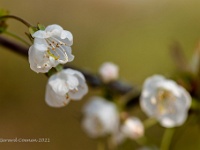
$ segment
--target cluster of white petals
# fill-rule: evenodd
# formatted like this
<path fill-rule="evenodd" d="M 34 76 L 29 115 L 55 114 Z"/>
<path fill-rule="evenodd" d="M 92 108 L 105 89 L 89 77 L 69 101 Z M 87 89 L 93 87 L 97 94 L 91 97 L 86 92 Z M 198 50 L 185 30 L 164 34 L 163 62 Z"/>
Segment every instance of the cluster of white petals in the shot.
<path fill-rule="evenodd" d="M 99 71 L 99 73 L 102 79 L 105 83 L 115 80 L 118 78 L 118 74 L 119 70 L 118 66 L 110 62 L 105 62 L 107 63 L 103 63 L 100 68 Z"/>
<path fill-rule="evenodd" d="M 45 30 L 39 30 L 35 32 L 32 36 L 34 39 L 34 43 L 29 49 L 29 58 L 30 68 L 34 71 L 38 73 L 45 73 L 49 71 L 52 67 L 54 67 L 59 64 L 64 64 L 73 60 L 74 56 L 72 55 L 72 51 L 70 46 L 73 44 L 73 38 L 72 34 L 68 31 L 64 30 L 61 26 L 54 24 L 55 25 L 50 25 L 45 28 Z"/>
<path fill-rule="evenodd" d="M 191 97 L 187 91 L 182 87 L 176 83 L 174 81 L 165 79 L 163 76 L 159 75 L 154 75 L 154 76 L 147 78 L 144 84 L 141 96 L 140 102 L 142 110 L 150 117 L 154 117 L 155 118 L 159 121 L 161 125 L 168 128 L 182 125 L 185 121 L 187 119 L 188 111 L 189 108 L 191 104 Z"/>
<path fill-rule="evenodd" d="M 117 109 L 114 103 L 108 101 L 100 97 L 94 97 L 90 99 L 90 100 L 85 106 L 83 110 L 84 115 L 84 119 L 83 120 L 82 125 L 84 129 L 88 134 L 90 137 L 95 138 L 103 136 L 110 134 L 114 134 L 117 131 L 119 123 L 119 118 Z"/>
<path fill-rule="evenodd" d="M 65 69 L 53 75 L 49 78 L 46 89 L 46 93 L 45 100 L 48 105 L 52 107 L 62 107 L 66 105 L 71 101 L 69 100 L 79 100 L 88 92 L 88 88 L 83 75 L 81 72 L 71 69 Z"/>
<path fill-rule="evenodd" d="M 126 136 L 124 137 L 127 137 L 131 139 L 137 139 L 143 136 L 144 134 L 144 128 L 143 123 L 140 121 L 141 120 L 135 117 L 129 117 L 131 118 L 127 118 L 121 128 L 121 132 Z"/>

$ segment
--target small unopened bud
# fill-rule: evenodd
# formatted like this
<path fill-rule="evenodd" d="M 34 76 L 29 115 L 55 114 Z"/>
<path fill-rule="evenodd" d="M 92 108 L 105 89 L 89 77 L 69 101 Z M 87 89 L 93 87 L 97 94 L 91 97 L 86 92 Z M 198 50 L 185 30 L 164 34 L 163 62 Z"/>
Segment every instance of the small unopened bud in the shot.
<path fill-rule="evenodd" d="M 132 139 L 137 139 L 143 136 L 144 134 L 144 127 L 142 123 L 139 119 L 135 117 L 133 117 L 126 119 L 126 120 L 123 125 L 122 128 L 122 133 L 126 136 Z"/>
<path fill-rule="evenodd" d="M 118 66 L 110 62 L 105 62 L 107 63 L 102 64 L 99 70 L 99 73 L 103 81 L 104 82 L 106 83 L 117 79 L 118 78 L 118 74 L 119 70 Z"/>

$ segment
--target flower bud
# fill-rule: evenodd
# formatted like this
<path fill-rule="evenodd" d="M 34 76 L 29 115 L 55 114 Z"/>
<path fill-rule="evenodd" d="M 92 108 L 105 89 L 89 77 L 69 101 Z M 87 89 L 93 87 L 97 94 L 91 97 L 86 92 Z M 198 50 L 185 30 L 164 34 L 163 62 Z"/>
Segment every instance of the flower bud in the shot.
<path fill-rule="evenodd" d="M 132 139 L 137 139 L 143 136 L 144 134 L 144 127 L 141 121 L 139 121 L 141 120 L 135 117 L 131 117 L 131 118 L 126 119 L 124 123 L 121 128 L 122 133 L 127 137 L 131 138 Z"/>
<path fill-rule="evenodd" d="M 107 62 L 103 64 L 102 65 L 99 70 L 99 73 L 102 79 L 105 83 L 115 80 L 118 78 L 118 73 L 119 69 L 118 66 L 110 62 Z"/>

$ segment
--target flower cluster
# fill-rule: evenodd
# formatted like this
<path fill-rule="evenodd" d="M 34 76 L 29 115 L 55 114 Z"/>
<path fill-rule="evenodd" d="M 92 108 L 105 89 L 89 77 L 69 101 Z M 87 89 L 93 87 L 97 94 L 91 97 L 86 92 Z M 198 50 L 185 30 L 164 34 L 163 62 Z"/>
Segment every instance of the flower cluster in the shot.
<path fill-rule="evenodd" d="M 116 146 L 123 143 L 127 138 L 134 140 L 141 138 L 144 134 L 144 128 L 143 124 L 138 117 L 123 117 L 123 111 L 121 112 L 118 108 L 118 107 L 111 99 L 109 100 L 101 97 L 95 96 L 90 99 L 88 103 L 87 102 L 83 109 L 83 113 L 84 117 L 82 123 L 83 128 L 86 132 L 91 138 L 96 138 L 110 136 L 112 144 Z M 106 84 L 115 80 L 118 78 L 118 66 L 112 63 L 108 62 L 107 62 L 102 65 L 101 66 L 99 70 L 100 77 L 101 77 L 103 82 Z"/>
<path fill-rule="evenodd" d="M 150 117 L 155 118 L 163 127 L 169 128 L 182 125 L 187 118 L 187 114 L 191 104 L 191 98 L 188 92 L 182 87 L 171 80 L 166 79 L 160 75 L 154 75 L 154 76 L 147 78 L 145 82 L 141 93 L 140 102 L 141 109 Z M 118 110 L 116 104 L 109 100 L 99 97 L 93 97 L 85 106 L 83 110 L 84 118 L 82 122 L 83 127 L 90 137 L 96 138 L 109 135 L 115 145 L 121 144 L 127 137 L 133 140 L 140 138 L 144 135 L 144 126 L 141 120 L 136 117 L 127 116 L 125 119 L 120 116 L 122 112 Z M 58 25 L 50 25 L 45 28 L 38 30 L 32 34 L 35 43 L 29 48 L 29 62 L 32 70 L 38 73 L 47 73 L 52 67 L 56 67 L 58 65 L 73 61 L 74 57 L 72 53 L 71 47 L 73 43 L 73 35 Z M 72 100 L 80 100 L 89 91 L 84 77 L 81 72 L 71 69 L 66 69 L 52 75 L 49 79 L 46 88 L 46 93 L 45 100 L 48 105 L 52 107 L 62 107 L 68 104 Z M 119 70 L 118 66 L 111 62 L 107 62 L 102 64 L 99 70 L 99 75 L 105 85 L 118 79 L 119 75 Z"/>
<path fill-rule="evenodd" d="M 106 136 L 106 135 L 110 135 L 112 139 L 112 142 L 117 145 L 122 143 L 125 139 L 125 138 L 136 139 L 137 139 L 143 136 L 144 132 L 144 127 L 142 123 L 138 118 L 134 117 L 127 118 L 124 122 L 120 122 L 120 116 L 118 110 L 116 106 L 113 102 L 109 102 L 109 101 L 103 98 L 99 97 L 92 97 L 83 109 L 84 118 L 82 124 L 83 127 L 90 137 L 95 138 Z"/>
<path fill-rule="evenodd" d="M 85 106 L 83 110 L 84 117 L 82 123 L 83 128 L 89 136 L 93 138 L 106 137 L 110 137 L 112 144 L 116 146 L 123 143 L 127 138 L 134 140 L 137 140 L 143 137 L 145 133 L 145 127 L 142 121 L 138 118 L 129 114 L 125 109 L 121 109 L 120 102 L 119 103 L 115 96 L 115 100 L 111 99 L 107 99 L 99 97 L 93 97 Z M 191 103 L 191 97 L 189 93 L 181 86 L 172 80 L 165 79 L 162 75 L 155 75 L 154 76 L 147 78 L 144 83 L 140 98 L 140 105 L 142 110 L 146 113 L 148 117 L 156 119 L 163 127 L 170 128 L 182 125 L 186 121 L 188 113 Z M 106 84 L 115 80 L 118 78 L 118 66 L 112 63 L 108 62 L 102 65 L 99 70 L 100 77 L 101 77 L 104 84 Z M 104 93 L 109 92 L 105 89 Z"/>
<path fill-rule="evenodd" d="M 192 97 L 186 89 L 172 80 L 167 79 L 161 75 L 153 75 L 145 80 L 141 91 L 133 93 L 128 91 L 125 95 L 112 89 L 112 87 L 116 87 L 121 84 L 115 81 L 119 78 L 119 67 L 113 63 L 107 62 L 102 64 L 99 70 L 99 85 L 102 90 L 102 97 L 98 96 L 92 97 L 83 109 L 83 115 L 82 126 L 86 133 L 92 138 L 108 138 L 111 143 L 115 146 L 123 143 L 127 139 L 138 141 L 141 140 L 146 141 L 144 135 L 148 126 L 148 121 L 152 119 L 156 120 L 162 127 L 169 128 L 177 127 L 183 125 L 187 119 L 189 110 L 192 102 Z M 45 101 L 49 106 L 58 108 L 66 106 L 71 100 L 77 101 L 82 99 L 88 91 L 88 87 L 84 75 L 79 71 L 72 69 L 64 69 L 63 65 L 74 60 L 71 47 L 73 43 L 73 37 L 72 33 L 64 29 L 60 26 L 56 24 L 50 25 L 46 27 L 40 24 L 35 27 L 31 25 L 19 17 L 7 14 L 7 12 L 0 10 L 0 34 L 7 30 L 6 18 L 14 18 L 28 26 L 30 34 L 27 34 L 33 43 L 29 48 L 28 59 L 32 70 L 37 73 L 44 73 L 49 77 L 46 89 Z M 199 88 L 200 90 L 200 45 L 194 54 L 191 65 L 187 65 L 183 63 L 184 57 L 179 54 L 175 54 L 179 57 L 176 62 L 181 70 L 191 74 L 188 80 L 181 83 L 187 87 L 194 98 L 193 103 L 195 107 L 195 102 L 198 103 L 195 99 L 200 97 Z M 127 108 L 129 104 L 129 98 L 132 100 L 138 100 L 140 108 L 148 117 L 148 119 L 143 121 L 136 117 L 136 114 L 132 115 Z M 140 150 L 155 149 L 157 150 L 157 147 L 146 146 L 140 148 Z M 166 140 L 166 136 L 171 136 L 172 133 L 165 133 L 163 139 Z M 161 144 L 169 146 L 169 140 L 166 144 L 162 140 Z M 199 113 L 200 104 L 197 104 L 198 112 Z M 135 97 L 129 97 L 132 93 Z"/>
<path fill-rule="evenodd" d="M 74 57 L 70 46 L 73 44 L 73 37 L 70 31 L 64 30 L 61 26 L 54 24 L 55 25 L 50 25 L 43 29 L 38 30 L 31 35 L 34 40 L 33 45 L 29 49 L 29 58 L 30 68 L 34 71 L 38 73 L 47 73 L 52 67 L 56 67 L 57 65 L 62 64 L 73 61 Z M 49 79 L 46 88 L 46 93 L 45 100 L 48 105 L 52 107 L 62 107 L 68 104 L 70 100 L 80 100 L 88 92 L 88 88 L 84 77 L 82 73 L 76 70 L 70 69 L 65 69 L 52 75 Z"/>

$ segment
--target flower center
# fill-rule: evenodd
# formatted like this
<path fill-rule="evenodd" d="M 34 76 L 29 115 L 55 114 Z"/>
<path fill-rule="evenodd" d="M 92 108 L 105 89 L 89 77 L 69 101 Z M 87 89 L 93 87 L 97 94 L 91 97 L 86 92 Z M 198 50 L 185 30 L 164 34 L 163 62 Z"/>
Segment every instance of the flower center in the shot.
<path fill-rule="evenodd" d="M 157 93 L 155 97 L 155 102 L 157 105 L 157 109 L 159 114 L 164 114 L 168 113 L 172 114 L 175 113 L 176 110 L 175 109 L 173 104 L 176 99 L 175 95 L 170 91 L 165 89 L 158 89 Z"/>
<path fill-rule="evenodd" d="M 48 45 L 49 45 L 48 48 L 47 53 L 56 60 L 58 60 L 64 63 L 66 63 L 68 61 L 68 57 L 65 48 L 64 50 L 64 46 L 67 46 L 67 44 L 54 37 L 50 37 L 46 39 L 45 39 Z"/>

